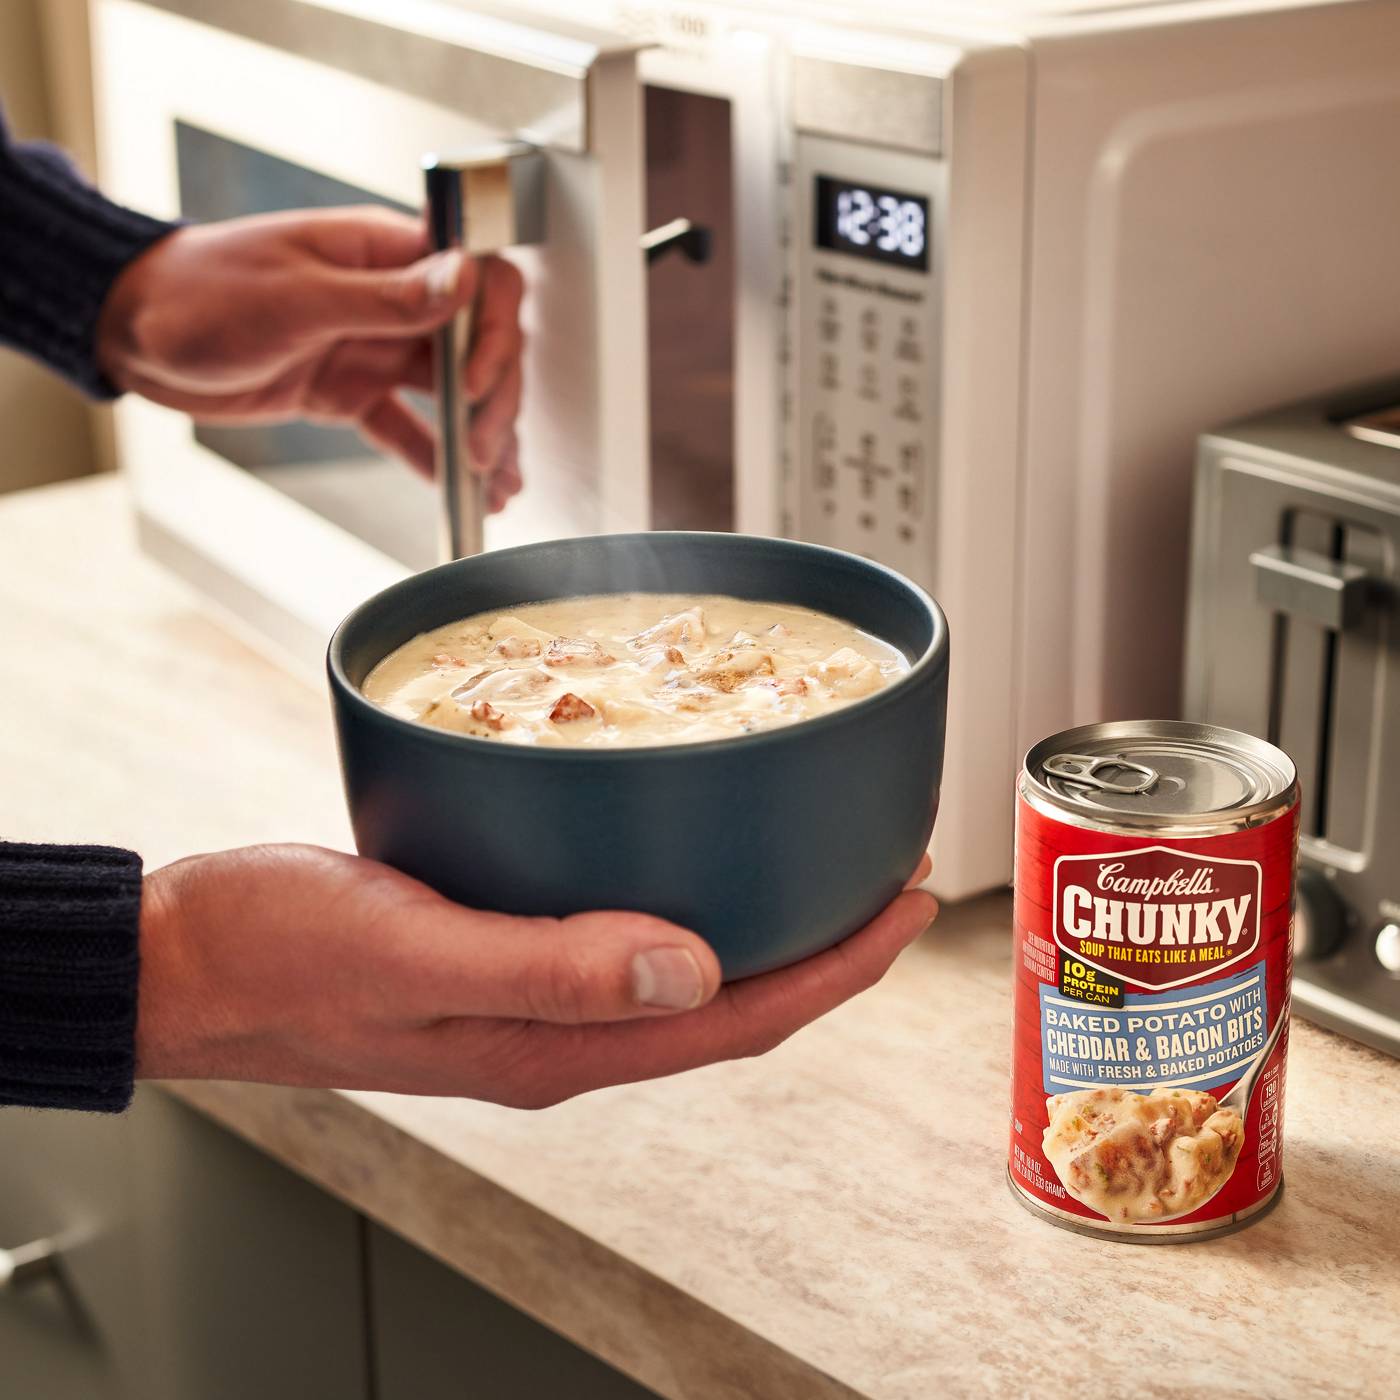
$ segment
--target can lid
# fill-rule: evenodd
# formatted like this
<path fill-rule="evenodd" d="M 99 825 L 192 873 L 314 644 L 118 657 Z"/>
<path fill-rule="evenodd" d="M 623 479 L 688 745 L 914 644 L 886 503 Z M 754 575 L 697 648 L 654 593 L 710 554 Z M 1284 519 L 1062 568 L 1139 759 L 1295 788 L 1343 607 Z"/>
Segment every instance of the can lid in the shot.
<path fill-rule="evenodd" d="M 1058 806 L 1128 822 L 1185 821 L 1251 814 L 1251 809 L 1275 809 L 1293 790 L 1297 776 L 1292 761 L 1279 748 L 1251 736 L 1214 726 L 1173 721 L 1144 721 L 1090 725 L 1056 735 L 1031 749 L 1025 764 L 1030 778 L 1050 795 Z"/>

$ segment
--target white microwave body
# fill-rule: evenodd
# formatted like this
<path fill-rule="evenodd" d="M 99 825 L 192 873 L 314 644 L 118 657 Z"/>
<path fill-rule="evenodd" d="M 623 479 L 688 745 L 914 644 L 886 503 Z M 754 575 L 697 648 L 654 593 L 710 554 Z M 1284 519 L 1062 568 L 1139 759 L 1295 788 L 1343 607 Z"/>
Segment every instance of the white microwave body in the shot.
<path fill-rule="evenodd" d="M 513 137 L 539 145 L 547 159 L 545 240 L 510 254 L 527 274 L 527 396 L 520 429 L 527 491 L 487 528 L 487 547 L 567 533 L 694 524 L 808 538 L 879 558 L 928 586 L 949 613 L 954 658 L 934 887 L 955 898 L 1005 882 L 1010 872 L 1013 774 L 1030 743 L 1072 723 L 1178 713 L 1193 452 L 1199 432 L 1269 404 L 1393 371 L 1400 353 L 1399 185 L 1390 177 L 1400 148 L 1400 7 L 1387 0 L 981 5 L 892 0 L 878 14 L 847 4 L 536 3 L 489 8 L 469 0 L 278 0 L 249 10 L 200 0 L 93 0 L 103 176 L 117 197 L 167 215 L 191 212 L 186 176 L 214 162 L 261 171 L 258 154 L 412 209 L 423 151 Z M 326 632 L 350 605 L 432 555 L 432 491 L 385 464 L 358 462 L 353 491 L 324 462 L 236 465 L 181 417 L 135 400 L 119 405 L 119 444 L 148 546 L 317 670 Z M 649 223 L 688 215 L 687 190 L 719 211 L 713 285 L 671 268 L 663 296 L 638 247 Z M 415 547 L 385 547 L 386 521 Z"/>

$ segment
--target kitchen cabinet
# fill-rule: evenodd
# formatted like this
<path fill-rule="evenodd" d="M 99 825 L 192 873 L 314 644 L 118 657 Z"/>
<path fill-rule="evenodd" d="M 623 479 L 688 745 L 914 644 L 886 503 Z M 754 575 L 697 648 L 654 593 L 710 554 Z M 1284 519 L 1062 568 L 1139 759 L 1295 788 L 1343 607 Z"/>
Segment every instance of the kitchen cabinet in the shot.
<path fill-rule="evenodd" d="M 0 1292 L 0 1395 L 48 1400 L 127 1400 L 122 1380 L 139 1367 L 139 1309 L 134 1308 L 127 1267 L 134 1248 L 126 1156 L 130 1137 L 122 1120 L 83 1115 L 40 1113 L 8 1108 L 0 1112 L 0 1247 L 13 1248 L 44 1237 L 60 1241 L 64 1259 L 63 1273 Z"/>
<path fill-rule="evenodd" d="M 144 1092 L 131 1124 L 133 1217 L 141 1244 L 143 1323 L 148 1339 L 142 1388 L 135 1389 L 131 1400 L 368 1400 L 362 1281 L 363 1222 L 356 1213 L 288 1169 L 159 1091 Z"/>
<path fill-rule="evenodd" d="M 382 1228 L 371 1224 L 366 1232 L 375 1400 L 543 1400 L 547 1397 L 566 1397 L 570 1400 L 656 1400 L 653 1392 L 626 1378 L 580 1348 Z"/>
<path fill-rule="evenodd" d="M 0 1245 L 11 1247 L 45 1236 L 60 1243 L 57 1273 L 0 1293 L 0 1400 L 396 1400 L 648 1400 L 653 1394 L 159 1090 L 146 1088 L 121 1118 L 0 1108 Z"/>
<path fill-rule="evenodd" d="M 59 1241 L 61 1265 L 55 1276 L 0 1294 L 0 1396 L 40 1400 L 300 1400 L 310 1396 L 368 1400 L 361 1265 L 363 1222 L 354 1212 L 158 1090 L 142 1090 L 131 1112 L 119 1118 L 0 1109 L 0 1240 L 7 1248 L 44 1235 Z"/>

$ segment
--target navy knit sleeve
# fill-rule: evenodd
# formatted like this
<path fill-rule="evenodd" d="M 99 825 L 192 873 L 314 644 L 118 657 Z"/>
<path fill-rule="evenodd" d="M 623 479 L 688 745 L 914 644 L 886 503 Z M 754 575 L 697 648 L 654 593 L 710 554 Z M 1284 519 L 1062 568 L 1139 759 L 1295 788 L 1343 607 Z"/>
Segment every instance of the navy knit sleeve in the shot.
<path fill-rule="evenodd" d="M 82 179 L 62 151 L 43 143 L 13 143 L 0 111 L 0 341 L 47 365 L 94 399 L 114 398 L 118 391 L 100 372 L 94 353 L 98 317 L 110 287 L 124 266 L 176 226 L 112 203 Z"/>
<path fill-rule="evenodd" d="M 117 1112 L 128 1106 L 133 1092 L 142 875 L 141 858 L 131 852 L 110 847 L 0 844 L 0 1104 Z"/>

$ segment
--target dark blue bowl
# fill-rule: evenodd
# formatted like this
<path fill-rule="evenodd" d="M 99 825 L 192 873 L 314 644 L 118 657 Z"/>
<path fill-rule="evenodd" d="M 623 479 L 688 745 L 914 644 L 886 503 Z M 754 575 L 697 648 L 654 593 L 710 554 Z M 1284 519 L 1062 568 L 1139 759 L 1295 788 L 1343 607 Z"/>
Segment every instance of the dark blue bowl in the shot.
<path fill-rule="evenodd" d="M 578 538 L 492 552 L 443 565 L 394 585 L 358 607 L 336 630 L 327 659 L 345 786 L 357 847 L 469 906 L 521 914 L 558 915 L 599 908 L 641 909 L 695 930 L 715 946 L 727 979 L 759 974 L 827 948 L 865 923 L 896 894 L 927 846 L 938 805 L 945 727 L 949 632 L 941 610 L 924 591 L 887 568 L 841 552 L 802 543 L 726 534 L 656 533 Z M 554 598 L 621 591 L 715 593 L 805 606 L 840 616 L 903 650 L 913 669 L 890 686 L 837 712 L 772 731 L 689 745 L 601 750 L 538 748 L 497 743 L 409 723 L 366 700 L 359 689 L 374 664 L 414 635 L 471 614 Z"/>

